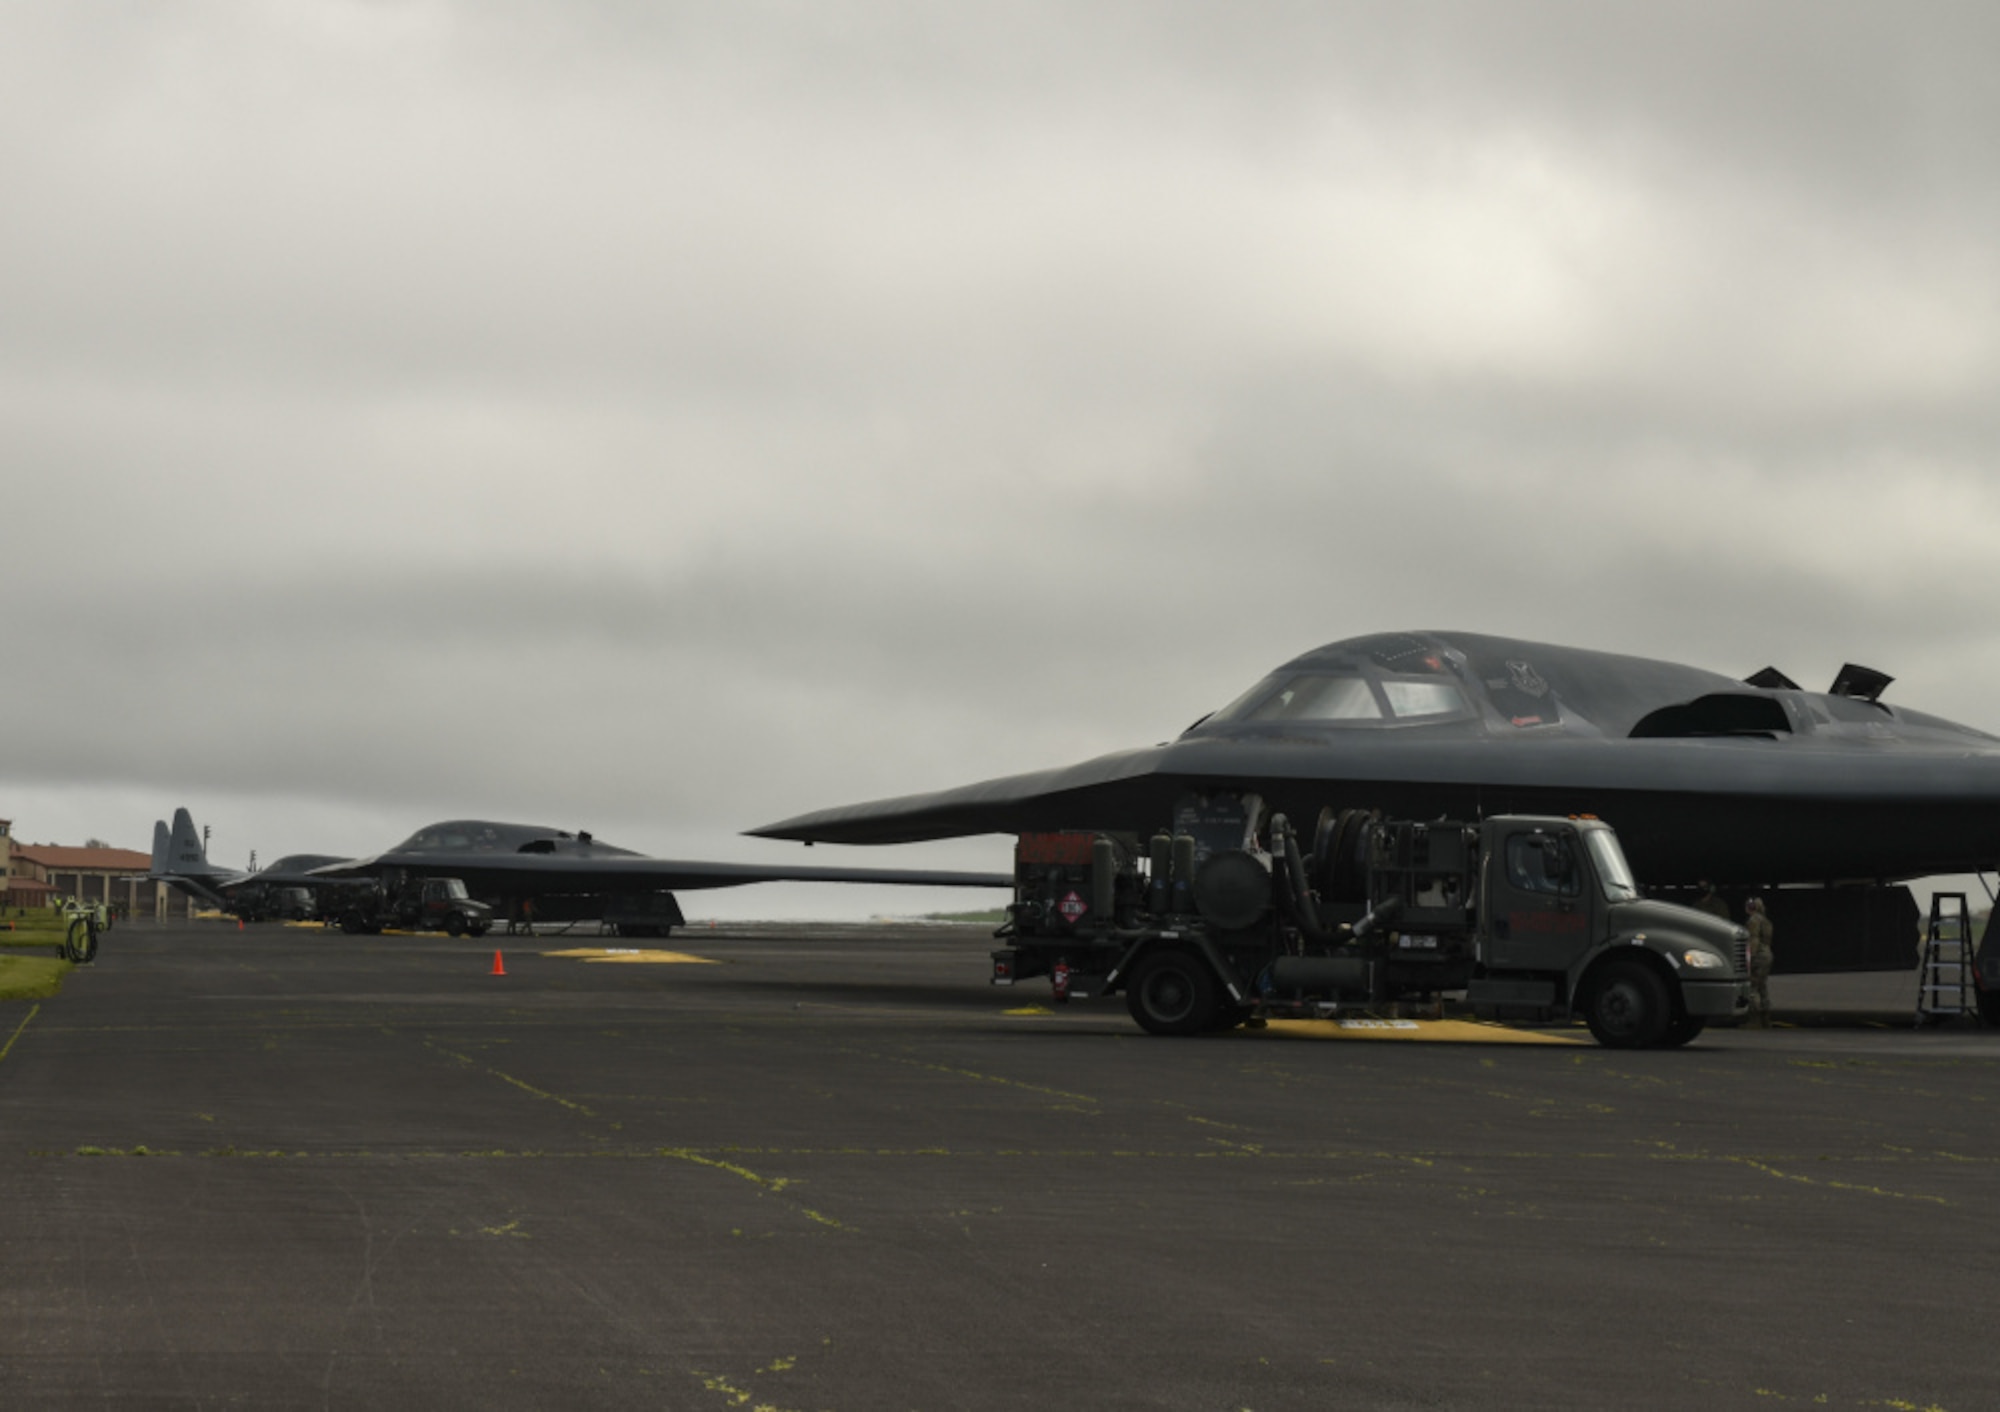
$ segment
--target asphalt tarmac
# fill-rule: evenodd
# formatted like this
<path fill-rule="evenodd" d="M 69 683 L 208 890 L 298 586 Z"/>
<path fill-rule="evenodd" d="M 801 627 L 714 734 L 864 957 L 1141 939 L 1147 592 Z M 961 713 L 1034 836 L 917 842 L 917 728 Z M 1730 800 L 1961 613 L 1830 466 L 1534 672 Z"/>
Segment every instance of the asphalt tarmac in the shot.
<path fill-rule="evenodd" d="M 1709 1033 L 1681 1053 L 1608 1053 L 1563 1032 L 1414 1043 L 1408 1031 L 1271 1030 L 1183 1041 L 1142 1036 L 1113 1001 L 1048 1009 L 1046 988 L 989 989 L 981 927 L 728 927 L 638 945 L 703 960 L 543 955 L 605 946 L 593 937 L 455 941 L 211 925 L 120 929 L 55 1000 L 0 1007 L 0 1406 L 825 1409 L 1086 1408 L 1897 1408 L 1968 1412 L 2000 1406 L 2000 1355 L 1993 1338 L 2000 1033 L 1899 1028 L 1900 978 L 1777 979 L 1781 1029 Z"/>

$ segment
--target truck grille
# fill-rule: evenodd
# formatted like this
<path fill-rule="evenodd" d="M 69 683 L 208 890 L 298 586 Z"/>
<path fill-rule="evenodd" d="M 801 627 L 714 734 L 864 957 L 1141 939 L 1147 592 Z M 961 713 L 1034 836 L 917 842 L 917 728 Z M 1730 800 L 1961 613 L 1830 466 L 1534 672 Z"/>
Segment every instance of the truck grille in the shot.
<path fill-rule="evenodd" d="M 1747 929 L 1737 928 L 1733 950 L 1733 954 L 1736 972 L 1741 975 L 1749 975 L 1749 943 Z"/>

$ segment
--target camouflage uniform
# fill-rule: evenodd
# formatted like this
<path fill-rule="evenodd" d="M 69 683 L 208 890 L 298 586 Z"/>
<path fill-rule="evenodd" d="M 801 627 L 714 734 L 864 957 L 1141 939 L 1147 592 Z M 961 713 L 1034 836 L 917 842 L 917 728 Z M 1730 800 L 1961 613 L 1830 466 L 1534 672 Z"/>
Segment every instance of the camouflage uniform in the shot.
<path fill-rule="evenodd" d="M 1771 1008 L 1767 982 L 1773 965 L 1773 925 L 1764 911 L 1761 900 L 1752 899 L 1747 910 L 1746 925 L 1749 932 L 1750 953 L 1749 960 L 1753 991 L 1753 1014 L 1759 1027 L 1769 1027 Z"/>
<path fill-rule="evenodd" d="M 1733 921 L 1727 902 L 1716 893 L 1712 886 L 1704 884 L 1701 894 L 1692 904 L 1695 908 L 1709 913 L 1726 922 Z"/>

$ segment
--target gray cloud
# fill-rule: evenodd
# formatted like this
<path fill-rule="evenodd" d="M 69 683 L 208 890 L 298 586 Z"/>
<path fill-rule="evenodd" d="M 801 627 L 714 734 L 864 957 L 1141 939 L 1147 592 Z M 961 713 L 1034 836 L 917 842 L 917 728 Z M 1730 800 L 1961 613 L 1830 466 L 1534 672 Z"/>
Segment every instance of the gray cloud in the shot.
<path fill-rule="evenodd" d="M 582 820 L 644 846 L 743 855 L 731 831 L 805 808 L 1040 766 L 1169 735 L 1287 655 L 1350 633 L 1421 624 L 1492 630 L 1817 679 L 1852 657 L 1898 673 L 1900 699 L 1994 729 L 1999 676 L 1978 584 L 1994 512 L 2000 280 L 1993 17 L 1977 5 L 1576 5 L 714 6 L 354 3 L 283 6 L 27 4 L 0 19 L 0 162 L 10 174 L 10 218 L 0 222 L 0 525 L 17 594 L 0 728 L 17 745 L 0 786 L 82 831 L 132 839 L 184 795 L 255 821 L 266 849 L 373 846 L 437 813 Z"/>

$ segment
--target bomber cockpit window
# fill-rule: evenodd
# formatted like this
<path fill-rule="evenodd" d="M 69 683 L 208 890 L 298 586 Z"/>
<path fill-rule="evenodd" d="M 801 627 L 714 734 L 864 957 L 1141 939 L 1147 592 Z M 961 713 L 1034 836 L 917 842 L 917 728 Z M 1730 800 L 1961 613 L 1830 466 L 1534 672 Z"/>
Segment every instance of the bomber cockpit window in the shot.
<path fill-rule="evenodd" d="M 1210 719 L 1216 722 L 1335 721 L 1381 720 L 1382 708 L 1366 679 L 1355 674 L 1305 673 L 1267 679 Z"/>
<path fill-rule="evenodd" d="M 504 841 L 499 830 L 490 825 L 444 825 L 420 830 L 401 846 L 401 851 L 461 850 L 474 848 L 491 850 L 504 846 Z"/>
<path fill-rule="evenodd" d="M 1452 682 L 1435 678 L 1417 679 L 1386 679 L 1381 684 L 1392 714 L 1399 720 L 1449 717 L 1466 714 L 1467 708 L 1463 695 Z"/>
<path fill-rule="evenodd" d="M 1293 677 L 1274 695 L 1254 710 L 1247 720 L 1324 721 L 1375 720 L 1381 717 L 1381 709 L 1367 681 L 1359 676 L 1311 674 Z"/>
<path fill-rule="evenodd" d="M 1296 672 L 1269 677 L 1201 724 L 1259 722 L 1324 723 L 1437 720 L 1470 715 L 1471 709 L 1458 685 L 1449 679 L 1432 676 L 1386 677 L 1377 682 L 1355 671 L 1322 670 Z"/>

